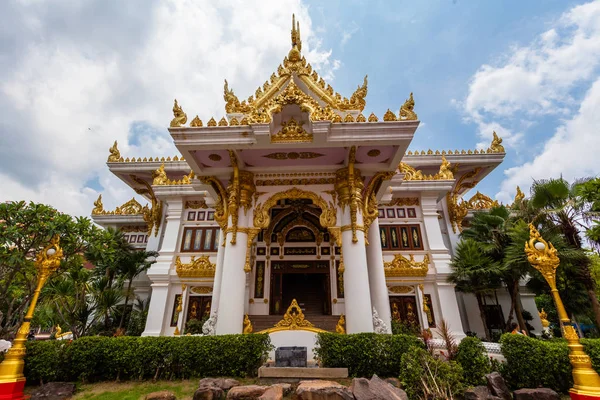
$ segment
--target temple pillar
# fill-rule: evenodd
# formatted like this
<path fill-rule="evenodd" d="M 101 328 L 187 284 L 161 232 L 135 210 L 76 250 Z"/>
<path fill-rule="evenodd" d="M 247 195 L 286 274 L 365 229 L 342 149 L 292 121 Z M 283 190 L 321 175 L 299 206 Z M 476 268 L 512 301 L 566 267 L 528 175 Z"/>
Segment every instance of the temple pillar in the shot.
<path fill-rule="evenodd" d="M 428 314 L 425 309 L 426 303 L 425 305 L 424 288 L 423 284 L 419 284 L 416 288 L 417 288 L 416 292 L 417 296 L 417 306 L 419 311 L 421 322 L 422 328 L 425 330 L 429 328 Z"/>
<path fill-rule="evenodd" d="M 384 266 L 383 255 L 381 245 L 379 225 L 376 217 L 370 227 L 368 233 L 367 259 L 371 304 L 377 311 L 380 317 L 385 323 L 388 328 L 389 333 L 391 333 L 391 314 L 388 291 L 386 281 Z"/>
<path fill-rule="evenodd" d="M 215 271 L 215 275 L 213 283 L 213 289 L 211 303 L 214 307 L 211 307 L 211 317 L 216 313 L 218 308 L 221 290 L 223 271 L 223 264 L 226 248 L 224 239 L 225 233 L 221 228 L 219 236 L 219 241 L 217 253 L 216 267 Z"/>
<path fill-rule="evenodd" d="M 344 286 L 346 318 L 346 333 L 373 332 L 373 322 L 365 239 L 362 212 L 362 191 L 364 187 L 360 171 L 354 168 L 355 146 L 350 149 L 349 166 L 336 171 L 335 189 L 337 194 L 341 217 L 341 230 L 342 252 L 344 263 Z"/>
<path fill-rule="evenodd" d="M 142 335 L 145 336 L 158 336 L 164 334 L 166 322 L 168 319 L 168 306 L 167 301 L 169 297 L 170 283 L 169 273 L 174 261 L 184 207 L 182 197 L 168 198 L 165 203 L 166 215 L 164 219 L 163 228 L 165 233 L 156 263 L 151 266 L 147 272 L 147 276 L 152 282 L 152 291 L 145 330 Z"/>
<path fill-rule="evenodd" d="M 457 297 L 454 285 L 447 281 L 447 278 L 452 271 L 450 266 L 451 260 L 450 253 L 444 242 L 438 218 L 437 208 L 438 198 L 437 193 L 433 194 L 423 193 L 420 199 L 427 242 L 431 253 L 431 261 L 437 276 L 435 287 L 437 290 L 438 303 L 440 311 L 440 317 L 447 321 L 454 335 L 461 340 L 465 335 L 462 326 Z"/>

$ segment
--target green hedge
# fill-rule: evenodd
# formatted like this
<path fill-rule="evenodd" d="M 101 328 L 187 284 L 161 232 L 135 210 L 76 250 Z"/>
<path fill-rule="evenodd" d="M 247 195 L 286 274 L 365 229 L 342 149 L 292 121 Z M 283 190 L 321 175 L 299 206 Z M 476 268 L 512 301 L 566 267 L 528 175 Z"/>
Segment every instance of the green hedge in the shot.
<path fill-rule="evenodd" d="M 397 377 L 401 369 L 401 357 L 413 346 L 424 348 L 424 344 L 416 337 L 402 334 L 394 335 L 383 335 L 372 333 L 366 333 L 343 335 L 331 333 L 319 333 L 317 341 L 317 346 L 314 350 L 317 358 L 323 367 L 347 367 L 351 376 L 369 377 L 373 374 L 383 377 Z"/>
<path fill-rule="evenodd" d="M 504 334 L 501 339 L 502 352 L 507 361 L 502 368 L 502 374 L 512 388 L 532 388 L 541 386 L 548 387 L 560 392 L 566 393 L 573 383 L 571 366 L 569 360 L 567 342 L 561 339 L 547 340 L 540 340 L 518 335 Z M 600 371 L 600 339 L 582 339 L 585 352 L 591 357 L 593 367 L 596 371 Z"/>
<path fill-rule="evenodd" d="M 25 365 L 25 374 L 29 382 L 70 381 L 92 381 L 138 379 L 166 379 L 217 376 L 232 376 L 236 377 L 255 376 L 259 367 L 266 361 L 271 346 L 269 336 L 265 334 L 252 334 L 248 335 L 228 335 L 204 337 L 187 336 L 179 337 L 85 337 L 72 341 L 32 341 L 27 343 L 27 351 Z"/>
<path fill-rule="evenodd" d="M 485 349 L 480 339 L 473 337 L 464 337 L 458 346 L 456 360 L 462 367 L 464 379 L 464 383 L 468 386 L 486 385 L 485 375 L 490 373 L 492 369 L 492 365 Z"/>

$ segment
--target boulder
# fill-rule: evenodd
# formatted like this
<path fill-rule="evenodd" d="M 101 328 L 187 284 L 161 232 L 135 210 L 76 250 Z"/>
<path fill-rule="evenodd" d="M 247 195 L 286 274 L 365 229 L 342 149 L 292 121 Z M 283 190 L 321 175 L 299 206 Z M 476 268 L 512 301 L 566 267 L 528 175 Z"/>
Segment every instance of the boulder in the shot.
<path fill-rule="evenodd" d="M 144 399 L 147 400 L 176 400 L 176 396 L 173 392 L 167 391 L 163 391 L 153 392 L 146 395 Z"/>
<path fill-rule="evenodd" d="M 73 395 L 75 391 L 75 384 L 66 382 L 52 382 L 41 386 L 35 391 L 31 395 L 31 400 L 65 400 L 70 399 Z"/>
<path fill-rule="evenodd" d="M 226 400 L 255 400 L 262 396 L 269 387 L 268 386 L 248 385 L 246 386 L 238 386 L 231 388 L 227 394 Z"/>
<path fill-rule="evenodd" d="M 467 389 L 464 394 L 464 400 L 502 400 L 498 397 L 490 394 L 490 392 L 487 386 L 478 386 L 473 388 Z"/>
<path fill-rule="evenodd" d="M 408 396 L 404 391 L 381 379 L 377 375 L 373 375 L 373 377 L 369 380 L 365 378 L 354 378 L 351 387 L 352 392 L 356 400 L 408 400 Z"/>
<path fill-rule="evenodd" d="M 560 400 L 559 394 L 551 389 L 545 388 L 537 388 L 535 389 L 521 389 L 514 391 L 514 399 L 517 400 Z"/>
<path fill-rule="evenodd" d="M 398 388 L 402 388 L 401 382 L 398 378 L 390 377 L 389 378 L 385 378 L 384 380 L 389 383 Z"/>
<path fill-rule="evenodd" d="M 292 385 L 288 383 L 278 383 L 276 384 L 271 385 L 274 386 L 278 386 L 282 388 L 283 392 L 284 395 L 288 395 L 292 390 Z"/>
<path fill-rule="evenodd" d="M 336 382 L 328 381 L 311 380 L 309 381 L 301 381 L 296 390 L 293 398 L 297 400 L 354 400 L 354 396 L 349 388 L 342 385 Z"/>
<path fill-rule="evenodd" d="M 505 382 L 502 376 L 497 372 L 493 372 L 485 376 L 487 381 L 487 386 L 489 390 L 491 395 L 496 396 L 504 400 L 512 400 L 512 395 Z"/>
<path fill-rule="evenodd" d="M 214 385 L 201 385 L 195 392 L 193 396 L 193 400 L 221 400 L 225 398 L 224 390 L 219 387 Z"/>
<path fill-rule="evenodd" d="M 284 391 L 282 387 L 278 385 L 274 385 L 270 387 L 257 399 L 260 400 L 281 400 L 283 399 Z"/>
<path fill-rule="evenodd" d="M 199 381 L 199 386 L 215 386 L 220 388 L 225 391 L 231 389 L 232 387 L 239 386 L 240 382 L 234 379 L 228 378 L 204 378 Z"/>

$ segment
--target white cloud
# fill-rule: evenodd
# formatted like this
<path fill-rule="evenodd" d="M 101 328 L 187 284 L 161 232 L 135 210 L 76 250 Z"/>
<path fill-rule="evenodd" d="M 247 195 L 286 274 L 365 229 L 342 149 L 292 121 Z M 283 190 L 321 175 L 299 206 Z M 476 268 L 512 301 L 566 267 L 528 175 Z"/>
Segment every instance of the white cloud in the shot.
<path fill-rule="evenodd" d="M 468 95 L 464 101 L 455 103 L 463 107 L 466 121 L 476 123 L 478 127 L 478 134 L 484 140 L 478 145 L 483 148 L 491 139 L 494 127 L 505 140 L 506 145 L 514 147 L 521 141 L 525 129 L 531 125 L 531 119 L 552 115 L 558 116 L 571 115 L 578 104 L 572 96 L 573 89 L 579 85 L 584 84 L 594 78 L 600 65 L 600 2 L 596 1 L 574 7 L 560 17 L 549 30 L 539 35 L 537 39 L 526 46 L 513 46 L 507 54 L 501 57 L 497 65 L 482 65 L 471 79 Z"/>
<path fill-rule="evenodd" d="M 68 1 L 40 1 L 10 6 L 0 5 L 0 11 L 9 22 L 0 31 L 6 40 L 0 42 L 0 129 L 0 200 L 31 200 L 50 204 L 75 215 L 88 215 L 98 193 L 83 184 L 96 175 L 103 188 L 105 208 L 115 207 L 132 196 L 133 192 L 108 172 L 105 163 L 110 145 L 117 139 L 123 156 L 171 156 L 177 154 L 166 129 L 170 118 L 173 99 L 177 98 L 190 119 L 197 114 L 204 120 L 214 116 L 218 119 L 225 113 L 222 97 L 223 79 L 227 79 L 240 98 L 246 98 L 274 72 L 290 47 L 291 12 L 295 12 L 301 26 L 304 54 L 314 68 L 331 80 L 340 62 L 331 59 L 331 51 L 322 50 L 320 41 L 315 37 L 307 7 L 298 0 L 262 1 L 260 5 L 242 1 L 219 2 L 190 0 L 136 1 L 127 2 L 94 0 L 74 6 Z M 131 146 L 127 144 L 132 123 L 142 121 L 157 130 L 155 134 L 142 133 Z"/>

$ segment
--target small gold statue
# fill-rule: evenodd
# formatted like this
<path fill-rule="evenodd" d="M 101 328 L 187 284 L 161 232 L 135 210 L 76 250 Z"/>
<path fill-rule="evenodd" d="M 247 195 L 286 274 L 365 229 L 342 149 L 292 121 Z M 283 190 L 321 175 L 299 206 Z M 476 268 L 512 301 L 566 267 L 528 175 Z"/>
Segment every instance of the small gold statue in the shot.
<path fill-rule="evenodd" d="M 121 157 L 120 152 L 118 149 L 117 145 L 117 141 L 115 139 L 113 146 L 109 148 L 109 152 L 110 154 L 107 160 L 107 162 L 119 162 Z"/>
<path fill-rule="evenodd" d="M 249 334 L 253 332 L 253 327 L 248 315 L 246 314 L 245 313 L 243 324 L 243 334 Z"/>
<path fill-rule="evenodd" d="M 401 318 L 397 303 L 393 303 L 392 306 L 392 320 L 399 322 L 401 321 Z"/>
<path fill-rule="evenodd" d="M 187 121 L 187 116 L 183 111 L 181 107 L 178 104 L 177 100 L 175 98 L 173 109 L 174 118 L 172 120 L 170 124 L 171 127 L 179 127 L 186 123 Z"/>
<path fill-rule="evenodd" d="M 344 314 L 341 314 L 336 326 L 336 333 L 340 334 L 344 334 L 346 333 L 345 324 L 345 318 Z"/>
<path fill-rule="evenodd" d="M 450 180 L 454 179 L 454 176 L 452 170 L 451 172 L 450 164 L 447 160 L 443 154 L 442 157 L 442 163 L 440 167 L 439 171 L 437 175 L 437 178 L 443 180 Z"/>
<path fill-rule="evenodd" d="M 418 119 L 417 115 L 414 111 L 415 102 L 414 101 L 413 94 L 411 91 L 409 99 L 407 99 L 400 109 L 400 119 L 403 120 L 416 120 Z"/>
<path fill-rule="evenodd" d="M 104 212 L 102 200 L 102 195 L 100 194 L 97 200 L 93 203 L 94 207 L 92 211 L 93 216 L 94 215 L 103 214 Z"/>
<path fill-rule="evenodd" d="M 493 139 L 490 148 L 491 152 L 497 153 L 501 153 L 505 152 L 505 148 L 501 144 L 503 140 L 497 136 L 497 134 L 494 130 L 493 135 Z"/>

